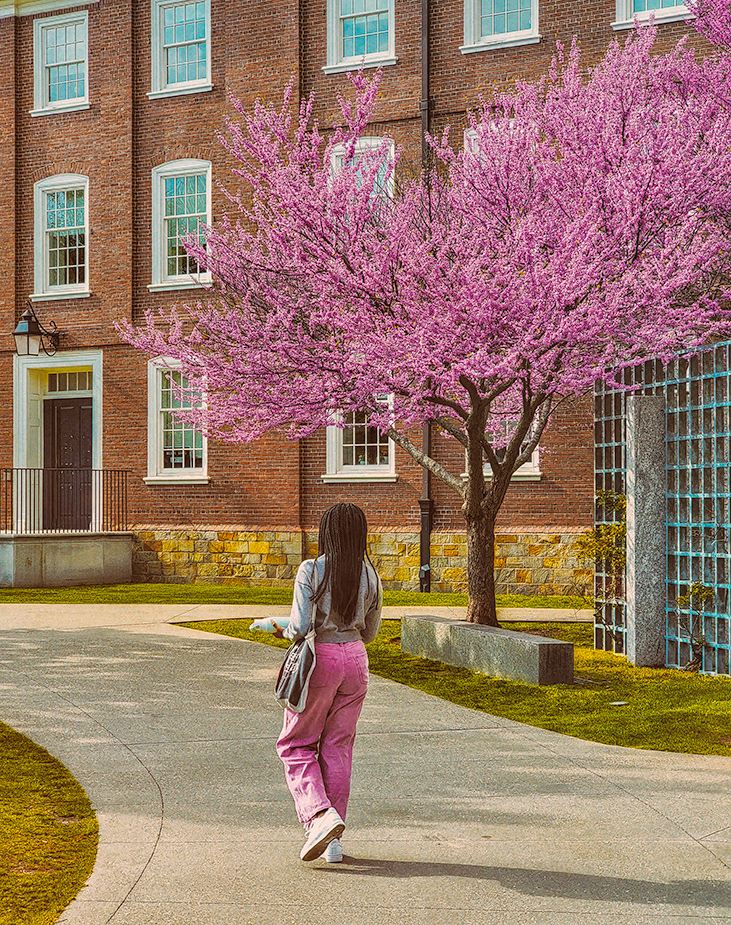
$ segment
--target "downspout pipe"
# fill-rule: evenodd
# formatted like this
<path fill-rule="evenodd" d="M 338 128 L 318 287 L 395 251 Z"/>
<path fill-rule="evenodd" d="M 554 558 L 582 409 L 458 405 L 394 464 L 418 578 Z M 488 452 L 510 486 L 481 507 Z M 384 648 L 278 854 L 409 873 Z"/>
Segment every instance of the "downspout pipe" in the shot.
<path fill-rule="evenodd" d="M 430 161 L 430 150 L 425 137 L 430 130 L 430 35 L 429 0 L 421 0 L 422 25 L 421 32 L 421 99 L 420 104 L 421 126 L 421 154 L 422 170 L 427 171 Z M 422 474 L 422 495 L 419 500 L 420 514 L 420 552 L 419 591 L 428 593 L 431 587 L 430 540 L 433 522 L 433 500 L 431 494 L 430 471 L 423 467 Z M 430 422 L 423 423 L 422 436 L 422 451 L 427 455 L 431 455 L 431 433 Z"/>

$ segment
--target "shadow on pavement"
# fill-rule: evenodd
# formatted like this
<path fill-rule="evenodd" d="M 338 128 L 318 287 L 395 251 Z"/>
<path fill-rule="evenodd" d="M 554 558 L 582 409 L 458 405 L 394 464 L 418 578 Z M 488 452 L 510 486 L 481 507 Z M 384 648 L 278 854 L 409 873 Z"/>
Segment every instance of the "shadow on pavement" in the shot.
<path fill-rule="evenodd" d="M 339 874 L 407 879 L 423 877 L 454 877 L 497 882 L 506 889 L 527 895 L 642 904 L 674 904 L 686 906 L 696 905 L 721 910 L 731 909 L 731 887 L 727 884 L 705 880 L 692 880 L 661 882 L 565 872 L 431 862 L 400 861 L 350 857 L 346 855 L 341 865 L 328 865 L 317 869 Z"/>

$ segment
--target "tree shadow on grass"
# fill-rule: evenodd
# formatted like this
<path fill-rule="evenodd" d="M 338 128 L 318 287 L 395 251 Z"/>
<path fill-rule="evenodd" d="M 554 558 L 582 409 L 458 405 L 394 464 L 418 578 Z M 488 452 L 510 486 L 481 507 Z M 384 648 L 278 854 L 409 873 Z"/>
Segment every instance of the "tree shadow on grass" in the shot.
<path fill-rule="evenodd" d="M 499 867 L 451 863 L 386 860 L 371 858 L 356 858 L 345 855 L 343 865 L 327 865 L 327 871 L 336 874 L 404 879 L 446 877 L 491 881 L 512 892 L 526 895 L 611 903 L 632 903 L 644 905 L 674 905 L 688 907 L 697 906 L 714 909 L 719 915 L 731 910 L 731 871 L 727 882 L 708 880 L 678 880 L 663 882 L 560 871 Z"/>

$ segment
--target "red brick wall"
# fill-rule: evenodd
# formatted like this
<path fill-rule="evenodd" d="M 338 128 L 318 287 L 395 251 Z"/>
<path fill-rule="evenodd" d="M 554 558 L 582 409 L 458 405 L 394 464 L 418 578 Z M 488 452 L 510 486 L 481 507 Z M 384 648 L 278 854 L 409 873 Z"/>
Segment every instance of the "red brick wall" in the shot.
<path fill-rule="evenodd" d="M 197 299 L 199 291 L 151 293 L 151 169 L 181 156 L 212 160 L 214 177 L 213 212 L 219 218 L 227 203 L 215 182 L 230 179 L 228 159 L 214 136 L 232 110 L 227 94 L 233 93 L 250 107 L 258 97 L 280 101 L 284 86 L 293 79 L 296 94 L 316 91 L 321 125 L 326 128 L 338 118 L 336 92 L 352 93 L 345 74 L 326 75 L 326 0 L 263 3 L 258 0 L 212 0 L 212 91 L 150 101 L 150 0 L 101 0 L 83 7 L 89 14 L 89 111 L 33 117 L 33 15 L 0 19 L 0 207 L 6 219 L 0 262 L 0 428 L 3 465 L 12 461 L 11 330 L 33 288 L 33 183 L 62 171 L 82 173 L 90 179 L 90 298 L 42 302 L 36 307 L 41 321 L 55 320 L 62 332 L 61 349 L 102 348 L 104 352 L 104 466 L 130 469 L 130 515 L 133 522 L 155 524 L 280 524 L 285 528 L 313 529 L 326 506 L 345 497 L 363 505 L 373 526 L 418 530 L 422 470 L 402 451 L 396 450 L 398 482 L 385 484 L 324 484 L 325 432 L 296 444 L 275 434 L 250 446 L 209 445 L 209 485 L 145 486 L 147 443 L 147 358 L 120 343 L 112 324 L 123 316 L 141 320 L 145 311 Z M 548 66 L 557 36 L 567 44 L 576 30 L 588 57 L 597 59 L 613 36 L 614 3 L 570 5 L 542 0 L 540 11 L 541 44 L 463 55 L 463 5 L 461 0 L 432 1 L 431 73 L 434 128 L 451 123 L 460 138 L 466 112 L 491 86 L 539 74 Z M 563 408 L 541 442 L 541 481 L 513 484 L 500 517 L 503 526 L 579 526 L 591 523 L 593 489 L 589 401 Z M 405 160 L 418 164 L 420 145 L 421 0 L 398 0 L 396 7 L 396 65 L 385 68 L 373 135 L 388 134 L 405 147 Z M 432 477 L 436 528 L 446 530 L 461 528 L 460 498 Z M 435 433 L 435 453 L 457 474 L 464 469 L 462 450 Z M 681 23 L 661 27 L 662 47 L 669 47 L 687 28 Z"/>

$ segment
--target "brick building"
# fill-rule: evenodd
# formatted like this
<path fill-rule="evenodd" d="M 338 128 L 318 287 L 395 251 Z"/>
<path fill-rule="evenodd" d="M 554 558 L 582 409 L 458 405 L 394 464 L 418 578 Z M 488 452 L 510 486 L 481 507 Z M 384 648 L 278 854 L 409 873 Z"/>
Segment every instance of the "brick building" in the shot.
<path fill-rule="evenodd" d="M 371 549 L 388 587 L 418 587 L 421 471 L 410 458 L 358 424 L 293 443 L 275 435 L 245 447 L 206 442 L 191 429 L 175 423 L 166 410 L 174 398 L 158 365 L 119 341 L 112 323 L 200 296 L 177 236 L 221 215 L 225 202 L 215 182 L 230 178 L 226 156 L 213 135 L 231 111 L 229 93 L 251 106 L 258 97 L 277 101 L 289 79 L 300 96 L 315 91 L 321 125 L 337 118 L 336 93 L 347 88 L 345 72 L 360 64 L 383 67 L 382 93 L 371 137 L 390 137 L 418 161 L 423 125 L 463 132 L 467 112 L 487 88 L 546 71 L 558 38 L 566 44 L 578 33 L 586 57 L 599 57 L 612 37 L 653 6 L 668 48 L 687 28 L 688 11 L 669 0 L 606 0 L 568 5 L 554 0 L 95 0 L 73 4 L 59 0 L 0 0 L 0 200 L 7 227 L 0 249 L 0 388 L 1 466 L 21 468 L 85 467 L 128 470 L 129 516 L 136 537 L 134 575 L 143 580 L 283 582 L 311 547 L 321 510 L 336 500 L 351 499 L 365 508 L 372 531 Z M 572 539 L 593 522 L 592 432 L 589 403 L 577 402 L 552 423 L 533 462 L 517 474 L 501 515 L 499 546 L 500 586 L 510 590 L 563 589 L 584 576 L 571 550 Z M 432 479 L 433 523 L 431 538 L 432 586 L 442 590 L 463 587 L 466 546 L 458 499 L 442 484 Z M 57 324 L 61 342 L 54 356 L 18 357 L 10 335 L 30 300 L 42 325 Z M 461 450 L 434 432 L 435 453 L 457 473 L 465 468 Z"/>

